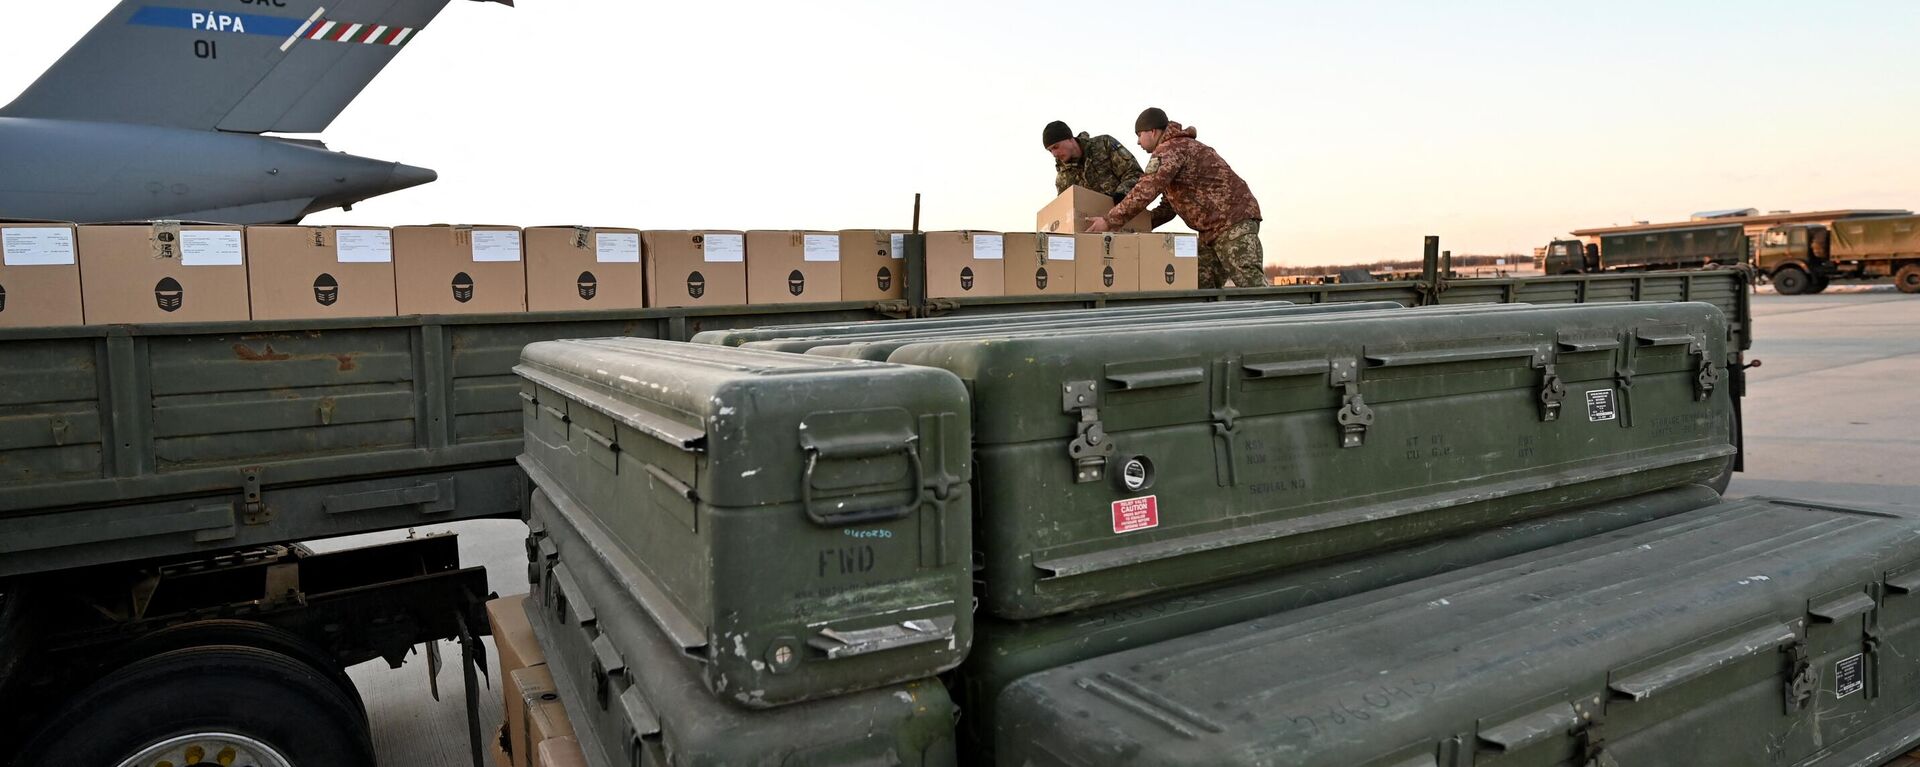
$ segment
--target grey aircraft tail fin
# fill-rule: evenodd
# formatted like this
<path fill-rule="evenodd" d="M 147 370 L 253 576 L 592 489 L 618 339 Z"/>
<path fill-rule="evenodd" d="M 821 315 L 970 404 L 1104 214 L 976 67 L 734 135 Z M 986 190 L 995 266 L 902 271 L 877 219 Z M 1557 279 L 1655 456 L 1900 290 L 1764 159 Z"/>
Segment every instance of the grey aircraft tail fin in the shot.
<path fill-rule="evenodd" d="M 0 116 L 99 121 L 249 133 L 315 133 L 323 130 L 436 15 L 450 0 L 124 0 L 13 102 L 0 111 Z"/>

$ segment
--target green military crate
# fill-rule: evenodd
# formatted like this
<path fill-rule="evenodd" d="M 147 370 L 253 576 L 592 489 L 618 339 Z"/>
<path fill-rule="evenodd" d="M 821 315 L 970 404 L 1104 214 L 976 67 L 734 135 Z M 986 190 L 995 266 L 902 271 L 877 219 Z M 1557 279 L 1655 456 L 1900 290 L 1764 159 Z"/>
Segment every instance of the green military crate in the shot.
<path fill-rule="evenodd" d="M 590 766 L 671 765 L 678 767 L 795 767 L 839 765 L 899 765 L 905 767 L 951 767 L 955 762 L 952 728 L 957 711 L 938 680 L 920 680 L 765 710 L 738 709 L 710 695 L 697 664 L 646 615 L 652 609 L 637 599 L 633 584 L 646 577 L 621 552 L 611 533 L 590 515 L 553 503 L 543 489 L 535 492 L 529 519 L 532 590 L 525 607 Z"/>
<path fill-rule="evenodd" d="M 1728 440 L 1732 412 L 1724 375 L 1726 329 L 1720 312 L 1708 304 L 1572 306 L 1459 314 L 1410 308 L 1353 319 L 1116 329 L 1095 333 L 922 343 L 902 347 L 890 361 L 950 369 L 972 385 L 984 609 L 1003 618 L 1025 619 L 1361 552 L 1518 519 L 1570 493 L 1599 501 L 1714 478 L 1734 451 Z"/>
<path fill-rule="evenodd" d="M 532 344 L 515 370 L 524 381 L 526 447 L 522 462 L 535 484 L 599 522 L 634 566 L 633 594 L 675 642 L 703 657 L 713 691 L 743 706 L 776 705 L 928 676 L 960 663 L 971 637 L 969 414 L 962 383 L 947 371 L 639 339 L 603 339 Z"/>
<path fill-rule="evenodd" d="M 960 722 L 961 755 L 971 763 L 991 764 L 994 731 L 1000 720 L 995 704 L 1002 689 L 1028 674 L 1423 578 L 1606 533 L 1719 503 L 1720 495 L 1702 485 L 1690 485 L 1628 498 L 1588 505 L 1526 521 L 1222 585 L 1211 586 L 1028 621 L 1009 621 L 982 615 L 975 624 L 975 642 L 967 660 L 953 677 L 953 691 L 966 715 Z"/>
<path fill-rule="evenodd" d="M 873 361 L 887 361 L 895 351 L 908 346 L 935 341 L 996 341 L 1017 337 L 1065 336 L 1148 328 L 1161 332 L 1204 327 L 1216 332 L 1229 333 L 1244 325 L 1289 322 L 1322 322 L 1335 319 L 1346 320 L 1405 310 L 1399 304 L 1354 302 L 1350 303 L 1317 305 L 1238 316 L 1173 317 L 1148 321 L 1127 321 L 1108 326 L 1073 325 L 1014 329 L 993 332 L 933 333 L 885 338 L 854 338 L 801 342 L 754 342 L 744 345 L 748 348 L 791 343 L 787 350 L 805 349 L 806 354 Z M 1423 309 L 1423 316 L 1432 317 L 1439 313 L 1451 314 L 1530 310 L 1535 307 L 1487 304 Z"/>
<path fill-rule="evenodd" d="M 1063 320 L 1043 318 L 957 328 L 904 328 L 878 332 L 756 340 L 739 344 L 743 348 L 801 353 L 820 347 L 886 342 L 907 339 L 961 338 L 1029 332 L 1057 332 L 1112 327 L 1153 325 L 1200 321 L 1221 322 L 1303 314 L 1322 314 L 1404 308 L 1393 302 L 1359 302 L 1317 305 L 1299 305 L 1282 302 L 1249 302 L 1236 305 L 1191 305 L 1183 307 L 1163 307 L 1164 311 L 1104 315 Z"/>
<path fill-rule="evenodd" d="M 1473 568 L 1030 675 L 1003 694 L 998 750 L 1003 763 L 1037 767 L 1181 765 L 1288 765 L 1338 767 L 1629 765 L 1748 767 L 1755 765 L 1877 765 L 1911 747 L 1920 719 L 1920 510 L 1870 510 L 1753 498 L 1731 502 Z"/>
<path fill-rule="evenodd" d="M 1068 309 L 1037 311 L 1014 311 L 966 316 L 834 323 L 805 323 L 703 331 L 689 339 L 695 343 L 730 346 L 739 346 L 753 341 L 863 334 L 902 330 L 920 332 L 938 329 L 958 329 L 1037 321 L 1063 322 L 1110 317 L 1146 316 L 1171 310 L 1191 310 L 1199 306 L 1231 306 L 1287 304 L 1292 302 L 1278 300 L 1204 304 L 1182 303 L 1148 306 L 1126 306 L 1091 309 Z"/>

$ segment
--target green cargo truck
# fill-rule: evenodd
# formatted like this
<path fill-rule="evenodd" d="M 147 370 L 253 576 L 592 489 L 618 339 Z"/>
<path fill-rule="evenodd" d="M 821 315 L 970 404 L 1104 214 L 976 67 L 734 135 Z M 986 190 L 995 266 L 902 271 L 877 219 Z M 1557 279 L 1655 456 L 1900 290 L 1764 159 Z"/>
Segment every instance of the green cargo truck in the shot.
<path fill-rule="evenodd" d="M 522 449 L 520 387 L 512 371 L 524 345 L 542 340 L 618 336 L 684 340 L 701 331 L 769 325 L 1269 299 L 1305 304 L 1390 300 L 1404 305 L 1695 300 L 1715 304 L 1729 320 L 1724 369 L 1737 406 L 1750 319 L 1743 279 L 1733 271 L 1307 286 L 1244 290 L 739 307 L 473 316 L 0 330 L 0 696 L 37 702 L 1 722 L 17 764 L 55 764 L 94 754 L 165 756 L 167 736 L 187 721 L 214 743 L 328 743 L 293 763 L 349 763 L 366 755 L 370 739 L 344 666 L 378 658 L 396 663 L 422 641 L 459 638 L 474 656 L 461 666 L 471 676 L 485 624 L 486 574 L 460 564 L 453 538 L 431 537 L 374 547 L 316 554 L 299 542 L 465 519 L 525 517 L 529 486 L 515 459 Z M 234 705 L 221 691 L 242 691 L 274 705 Z M 166 716 L 126 720 L 119 705 Z"/>
<path fill-rule="evenodd" d="M 1901 293 L 1920 293 L 1920 216 L 1889 216 L 1842 219 L 1829 225 L 1811 224 L 1780 225 L 1763 232 L 1755 253 L 1755 266 L 1770 279 L 1781 294 L 1817 293 L 1825 289 L 1832 279 L 1871 279 L 1891 277 Z"/>
<path fill-rule="evenodd" d="M 1576 240 L 1555 240 L 1547 246 L 1542 268 L 1549 275 L 1560 275 L 1615 271 L 1640 271 L 1731 267 L 1747 263 L 1750 245 L 1741 225 L 1733 224 L 1666 229 L 1603 235 L 1597 245 Z"/>

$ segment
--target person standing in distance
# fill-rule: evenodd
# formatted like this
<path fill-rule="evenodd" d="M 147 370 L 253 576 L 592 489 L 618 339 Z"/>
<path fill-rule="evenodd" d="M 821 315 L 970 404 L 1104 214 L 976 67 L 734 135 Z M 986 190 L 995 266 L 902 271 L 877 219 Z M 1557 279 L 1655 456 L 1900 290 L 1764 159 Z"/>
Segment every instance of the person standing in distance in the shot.
<path fill-rule="evenodd" d="M 1148 108 L 1139 115 L 1135 126 L 1139 145 L 1152 155 L 1143 175 L 1130 192 L 1103 217 L 1089 218 L 1089 233 L 1115 230 L 1164 194 L 1166 203 L 1153 211 L 1152 220 L 1155 228 L 1177 215 L 1199 234 L 1198 284 L 1201 289 L 1222 288 L 1229 279 L 1235 287 L 1267 286 L 1262 248 L 1258 235 L 1262 215 L 1257 201 L 1246 184 L 1214 149 L 1196 140 L 1197 130 L 1169 120 L 1160 108 Z"/>
<path fill-rule="evenodd" d="M 1064 121 L 1054 121 L 1045 126 L 1042 141 L 1056 162 L 1056 194 L 1066 191 L 1070 186 L 1079 185 L 1107 195 L 1117 203 L 1131 190 L 1142 175 L 1142 170 L 1136 158 L 1115 138 L 1109 135 L 1091 136 L 1084 131 L 1075 136 Z"/>

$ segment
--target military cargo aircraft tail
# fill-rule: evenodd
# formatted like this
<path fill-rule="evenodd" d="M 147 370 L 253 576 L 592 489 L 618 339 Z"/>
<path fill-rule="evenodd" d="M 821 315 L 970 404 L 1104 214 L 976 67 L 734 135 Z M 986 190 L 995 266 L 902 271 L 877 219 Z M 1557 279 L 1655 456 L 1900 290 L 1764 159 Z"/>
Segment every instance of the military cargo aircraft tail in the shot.
<path fill-rule="evenodd" d="M 0 111 L 0 116 L 114 122 L 245 133 L 314 133 L 322 131 L 445 6 L 449 0 L 205 0 L 180 4 L 127 0 L 120 4 L 12 103 Z"/>
<path fill-rule="evenodd" d="M 256 135 L 321 132 L 433 19 L 450 0 L 124 0 L 0 113 L 0 216 L 88 221 L 157 218 L 192 218 L 250 223 L 287 221 L 435 179 L 431 170 L 327 151 L 319 142 Z"/>

